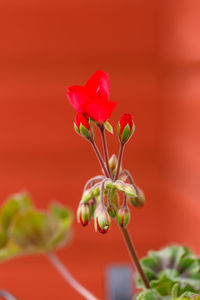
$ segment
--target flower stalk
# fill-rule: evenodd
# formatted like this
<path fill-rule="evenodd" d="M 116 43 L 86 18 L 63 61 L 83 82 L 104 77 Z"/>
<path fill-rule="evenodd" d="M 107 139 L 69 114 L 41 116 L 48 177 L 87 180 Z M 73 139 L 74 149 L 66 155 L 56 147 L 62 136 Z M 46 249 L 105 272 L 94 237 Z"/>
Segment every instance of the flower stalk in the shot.
<path fill-rule="evenodd" d="M 79 283 L 71 274 L 67 269 L 65 266 L 56 255 L 55 253 L 51 252 L 50 251 L 47 255 L 47 256 L 50 261 L 54 266 L 60 274 L 65 280 L 68 284 L 72 286 L 76 291 L 86 299 L 89 300 L 99 300 L 94 295 Z"/>
<path fill-rule="evenodd" d="M 95 152 L 101 166 L 107 178 L 108 176 L 109 178 L 109 175 L 104 163 L 104 162 L 100 153 L 96 145 L 96 144 L 93 139 L 91 140 L 90 141 L 90 142 Z"/>
<path fill-rule="evenodd" d="M 103 146 L 104 156 L 105 161 L 108 173 L 110 178 L 112 178 L 111 172 L 109 164 L 109 159 L 108 150 L 107 143 L 105 135 L 105 130 L 104 125 L 100 126 L 99 126 L 101 133 Z"/>
<path fill-rule="evenodd" d="M 118 162 L 117 169 L 116 173 L 115 178 L 114 180 L 116 181 L 118 179 L 120 171 L 121 164 L 122 162 L 123 152 L 125 144 L 126 143 L 121 142 L 120 147 L 118 158 Z"/>
<path fill-rule="evenodd" d="M 148 289 L 150 289 L 150 286 L 148 281 L 143 271 L 140 263 L 139 260 L 137 253 L 132 242 L 129 234 L 126 228 L 120 226 L 122 234 L 127 247 L 131 258 L 137 269 L 137 270 L 140 275 L 145 287 Z"/>

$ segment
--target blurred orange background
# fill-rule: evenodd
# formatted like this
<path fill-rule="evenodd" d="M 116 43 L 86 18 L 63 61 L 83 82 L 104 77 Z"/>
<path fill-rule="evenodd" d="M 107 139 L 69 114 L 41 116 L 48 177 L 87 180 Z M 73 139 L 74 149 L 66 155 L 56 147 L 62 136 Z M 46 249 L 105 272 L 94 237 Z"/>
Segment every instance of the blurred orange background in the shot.
<path fill-rule="evenodd" d="M 95 71 L 101 69 L 110 74 L 111 100 L 119 102 L 110 121 L 116 130 L 117 121 L 123 112 L 129 112 L 133 114 L 136 127 L 135 135 L 126 147 L 123 165 L 131 171 L 138 185 L 144 190 L 147 200 L 145 208 L 132 210 L 132 218 L 129 228 L 140 256 L 145 255 L 149 248 L 157 249 L 171 242 L 187 244 L 198 253 L 200 246 L 198 231 L 200 223 L 199 185 L 200 161 L 199 149 L 200 69 L 200 2 L 196 0 L 170 0 L 166 1 L 122 0 L 111 1 L 87 0 L 59 0 L 55 1 L 37 0 L 1 0 L 0 5 L 1 44 L 0 51 L 0 143 L 0 196 L 1 202 L 10 194 L 25 188 L 29 190 L 39 208 L 46 208 L 50 200 L 56 199 L 72 208 L 75 215 L 85 181 L 101 171 L 89 144 L 75 134 L 73 128 L 74 112 L 65 95 L 65 87 L 75 84 L 83 85 Z M 119 230 L 114 221 L 110 233 L 103 235 L 94 232 L 93 223 L 84 229 L 74 221 L 74 242 L 57 253 L 76 278 L 102 300 L 105 296 L 104 282 L 105 270 L 110 263 L 130 262 Z M 44 299 L 83 299 L 66 284 L 44 255 L 15 259 L 0 265 L 0 283 L 2 288 L 10 290 L 21 300 Z M 119 144 L 116 136 L 109 135 L 110 154 L 118 151 Z"/>

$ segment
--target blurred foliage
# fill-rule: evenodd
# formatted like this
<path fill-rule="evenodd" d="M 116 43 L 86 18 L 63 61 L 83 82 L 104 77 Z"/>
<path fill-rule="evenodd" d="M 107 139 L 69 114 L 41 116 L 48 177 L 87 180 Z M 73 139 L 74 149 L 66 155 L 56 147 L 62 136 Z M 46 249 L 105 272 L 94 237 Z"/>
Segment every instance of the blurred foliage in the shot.
<path fill-rule="evenodd" d="M 191 299 L 200 300 L 200 278 L 200 259 L 195 257 L 195 255 L 188 248 L 181 246 L 172 246 L 159 250 L 161 251 L 149 251 L 148 256 L 142 259 L 141 262 L 142 267 L 149 282 L 152 290 L 145 290 L 140 277 L 138 280 L 138 287 L 144 289 L 144 291 L 137 296 L 137 300 L 175 299 Z"/>
<path fill-rule="evenodd" d="M 0 261 L 11 258 L 14 256 L 26 254 L 48 252 L 67 243 L 71 236 L 71 226 L 73 218 L 70 210 L 57 203 L 52 204 L 47 212 L 37 210 L 34 206 L 31 198 L 28 193 L 23 192 L 23 193 L 14 194 L 8 198 L 1 208 L 0 213 Z"/>

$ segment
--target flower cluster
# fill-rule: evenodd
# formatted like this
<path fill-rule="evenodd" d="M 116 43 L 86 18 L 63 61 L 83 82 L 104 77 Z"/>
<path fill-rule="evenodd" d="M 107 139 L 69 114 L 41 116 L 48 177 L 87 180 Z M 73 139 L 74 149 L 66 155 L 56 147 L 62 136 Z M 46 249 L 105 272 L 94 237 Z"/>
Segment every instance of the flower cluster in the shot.
<path fill-rule="evenodd" d="M 85 86 L 72 86 L 67 88 L 67 95 L 70 102 L 77 112 L 75 118 L 74 127 L 76 132 L 90 142 L 96 154 L 102 169 L 103 174 L 94 177 L 88 180 L 84 188 L 83 194 L 77 212 L 77 220 L 84 226 L 88 225 L 93 217 L 94 219 L 95 230 L 101 233 L 106 233 L 110 228 L 112 219 L 116 218 L 118 224 L 122 227 L 126 227 L 130 219 L 130 212 L 128 207 L 128 203 L 132 206 L 141 207 L 145 200 L 144 195 L 141 190 L 136 185 L 129 171 L 122 169 L 122 161 L 124 146 L 128 141 L 132 135 L 135 129 L 132 116 L 128 113 L 124 113 L 121 117 L 118 123 L 118 135 L 120 143 L 120 148 L 118 158 L 114 154 L 109 158 L 106 138 L 105 133 L 105 129 L 113 134 L 112 126 L 108 121 L 117 103 L 109 100 L 109 82 L 108 75 L 102 71 L 96 71 L 87 82 Z M 93 124 L 99 128 L 102 137 L 104 158 L 102 156 L 94 140 L 93 128 Z M 123 202 L 121 205 L 120 196 L 121 192 L 123 195 Z"/>

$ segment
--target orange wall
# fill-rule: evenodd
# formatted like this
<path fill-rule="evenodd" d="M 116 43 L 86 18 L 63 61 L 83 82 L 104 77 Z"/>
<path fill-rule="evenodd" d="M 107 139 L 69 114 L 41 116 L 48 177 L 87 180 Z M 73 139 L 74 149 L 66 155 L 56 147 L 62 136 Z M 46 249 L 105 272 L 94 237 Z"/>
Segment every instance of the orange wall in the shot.
<path fill-rule="evenodd" d="M 200 252 L 200 244 L 197 238 L 200 210 L 198 192 L 199 172 L 200 168 L 199 149 L 200 44 L 199 40 L 200 4 L 198 0 L 141 1 L 135 0 L 100 1 L 96 0 L 59 0 L 55 1 L 37 0 L 1 0 L 0 5 L 1 44 L 0 51 L 0 143 L 0 199 L 23 188 L 28 189 L 33 196 L 38 207 L 45 208 L 51 199 L 56 199 L 76 210 L 85 181 L 99 172 L 99 167 L 94 154 L 87 143 L 73 132 L 74 111 L 65 98 L 65 87 L 74 84 L 83 84 L 95 70 L 102 69 L 109 73 L 111 86 L 111 100 L 117 101 L 118 105 L 111 120 L 114 127 L 122 112 L 132 112 L 136 126 L 135 136 L 125 150 L 124 166 L 132 172 L 137 182 L 145 192 L 148 201 L 143 209 L 133 210 L 131 223 L 129 227 L 140 255 L 144 255 L 149 248 L 157 248 L 171 242 L 185 243 Z M 92 224 L 87 228 L 83 228 L 74 222 L 74 243 L 58 253 L 73 274 L 99 297 L 104 298 L 104 272 L 109 263 L 118 262 L 126 262 L 129 258 L 116 225 L 112 226 L 111 231 L 105 236 L 95 233 Z M 27 257 L 17 259 L 1 265 L 0 279 L 1 287 L 9 289 L 21 299 L 63 299 L 65 294 L 70 299 L 81 299 L 78 295 L 64 283 L 45 257 Z M 109 137 L 110 153 L 118 151 L 117 137 Z"/>

